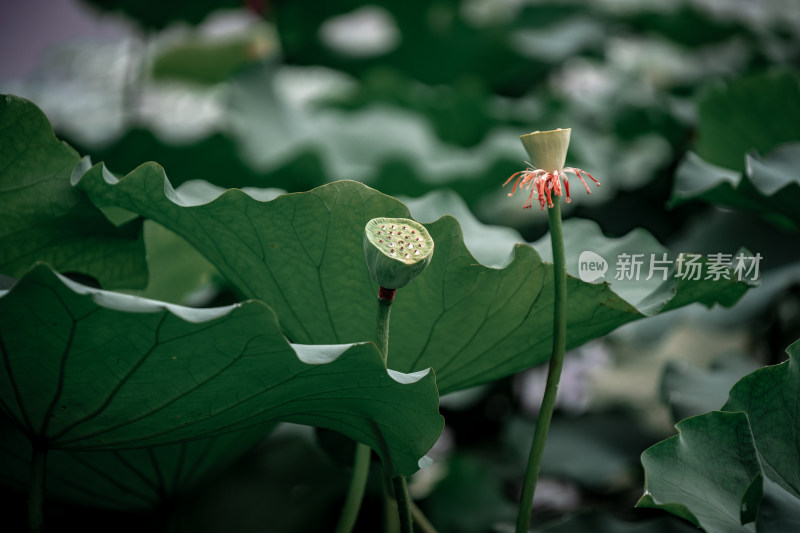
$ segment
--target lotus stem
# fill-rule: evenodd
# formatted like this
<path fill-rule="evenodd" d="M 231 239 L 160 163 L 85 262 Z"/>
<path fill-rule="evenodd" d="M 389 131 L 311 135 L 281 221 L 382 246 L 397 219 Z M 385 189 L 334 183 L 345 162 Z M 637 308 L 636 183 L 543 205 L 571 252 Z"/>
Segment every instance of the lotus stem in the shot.
<path fill-rule="evenodd" d="M 336 533 L 347 533 L 351 532 L 355 525 L 359 513 L 369 474 L 371 453 L 371 448 L 363 443 L 357 442 L 355 452 L 353 470 L 347 494 L 339 520 L 335 530 Z"/>
<path fill-rule="evenodd" d="M 33 445 L 30 480 L 29 486 L 28 515 L 29 533 L 41 533 L 44 529 L 44 502 L 46 474 L 46 470 L 47 448 L 34 443 Z"/>
<path fill-rule="evenodd" d="M 369 475 L 371 450 L 368 446 L 362 443 L 356 443 L 353 470 L 348 490 L 339 520 L 335 529 L 335 533 L 348 533 L 353 530 L 359 513 Z M 390 313 L 396 290 L 381 287 L 379 291 L 377 320 L 376 325 L 376 341 L 385 366 L 388 361 L 388 352 Z"/>
<path fill-rule="evenodd" d="M 563 366 L 566 343 L 567 302 L 566 273 L 566 265 L 560 208 L 560 199 L 557 195 L 553 200 L 553 206 L 548 209 L 551 242 L 553 257 L 554 289 L 554 322 L 552 351 L 543 400 L 537 421 L 530 453 L 522 492 L 516 529 L 516 533 L 527 533 L 530 521 L 535 491 L 547 435 L 555 406 L 560 378 Z"/>
<path fill-rule="evenodd" d="M 413 522 L 411 500 L 408 491 L 406 480 L 404 476 L 396 476 L 392 480 L 395 498 L 398 508 L 400 523 L 400 529 L 401 533 L 413 533 Z"/>

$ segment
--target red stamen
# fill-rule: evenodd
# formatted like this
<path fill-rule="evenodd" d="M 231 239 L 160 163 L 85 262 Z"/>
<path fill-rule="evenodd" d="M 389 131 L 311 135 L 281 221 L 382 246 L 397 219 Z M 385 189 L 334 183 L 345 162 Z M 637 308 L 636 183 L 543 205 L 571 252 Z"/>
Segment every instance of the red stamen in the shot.
<path fill-rule="evenodd" d="M 562 173 L 562 178 L 563 176 L 565 190 L 566 194 L 565 193 L 566 199 L 566 203 L 570 203 L 571 201 L 569 187 L 568 178 L 566 174 L 567 173 Z"/>
<path fill-rule="evenodd" d="M 575 169 L 576 171 L 581 172 L 585 174 L 599 186 L 601 186 L 600 185 L 599 181 L 594 178 L 593 177 L 593 176 L 584 170 L 580 169 Z"/>
<path fill-rule="evenodd" d="M 591 190 L 584 179 L 583 174 L 587 176 L 599 186 L 601 184 L 587 172 L 581 169 L 570 167 L 563 169 L 567 172 L 571 172 L 579 178 L 584 186 L 588 194 L 591 194 Z"/>
<path fill-rule="evenodd" d="M 526 170 L 521 170 L 518 172 L 514 172 L 511 176 L 511 177 L 507 179 L 503 186 L 504 187 L 509 184 L 507 183 L 512 180 L 521 174 L 523 174 L 528 171 Z M 519 182 L 519 180 L 516 181 Z M 516 187 L 516 185 L 513 186 Z"/>
<path fill-rule="evenodd" d="M 516 190 L 518 185 L 520 181 L 524 176 L 527 172 L 527 170 L 523 171 L 520 171 L 512 175 L 503 185 L 504 186 L 508 184 L 512 180 L 516 177 L 519 176 L 515 182 L 510 193 L 508 195 L 509 197 L 513 195 Z"/>
<path fill-rule="evenodd" d="M 552 188 L 556 196 L 561 196 L 562 194 L 561 183 L 560 179 L 561 171 L 553 171 L 550 177 L 550 180 L 552 184 Z"/>
<path fill-rule="evenodd" d="M 528 197 L 526 201 L 523 206 L 523 208 L 531 208 L 532 206 L 532 200 L 535 192 L 535 188 L 534 187 L 530 187 L 530 192 Z"/>
<path fill-rule="evenodd" d="M 507 179 L 503 186 L 515 180 L 511 191 L 508 196 L 513 196 L 517 189 L 529 189 L 529 194 L 522 208 L 528 208 L 532 206 L 535 195 L 543 211 L 547 206 L 554 207 L 553 196 L 566 196 L 566 202 L 570 204 L 571 200 L 567 173 L 572 173 L 579 178 L 589 194 L 592 194 L 583 175 L 587 176 L 599 186 L 599 182 L 588 173 L 580 169 L 569 167 L 549 172 L 531 167 L 515 173 Z M 565 181 L 562 188 L 561 180 Z"/>

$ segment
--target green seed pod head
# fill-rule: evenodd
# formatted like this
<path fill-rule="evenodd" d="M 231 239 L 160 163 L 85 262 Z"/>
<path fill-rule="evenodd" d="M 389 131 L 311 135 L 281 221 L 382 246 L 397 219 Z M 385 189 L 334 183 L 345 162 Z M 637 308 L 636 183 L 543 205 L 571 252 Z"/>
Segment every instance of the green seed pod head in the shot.
<path fill-rule="evenodd" d="M 564 167 L 565 161 L 570 139 L 571 128 L 545 131 L 536 131 L 519 137 L 531 159 L 531 162 L 535 168 L 545 170 L 546 172 L 561 171 Z"/>
<path fill-rule="evenodd" d="M 434 241 L 424 226 L 412 220 L 403 218 L 374 218 L 366 224 L 363 243 L 367 265 L 372 278 L 382 287 L 388 289 L 398 289 L 408 284 L 426 268 L 431 260 L 434 247 Z"/>

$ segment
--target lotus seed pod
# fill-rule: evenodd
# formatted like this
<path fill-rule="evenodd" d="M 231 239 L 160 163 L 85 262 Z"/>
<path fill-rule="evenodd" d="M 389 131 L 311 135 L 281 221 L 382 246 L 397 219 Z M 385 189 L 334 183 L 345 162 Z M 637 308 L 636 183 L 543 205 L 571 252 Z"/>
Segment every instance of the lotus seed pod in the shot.
<path fill-rule="evenodd" d="M 547 172 L 559 171 L 564 168 L 565 161 L 570 139 L 571 128 L 546 131 L 536 131 L 519 137 L 531 159 L 531 162 L 536 169 L 541 169 Z"/>
<path fill-rule="evenodd" d="M 366 224 L 363 242 L 367 265 L 372 278 L 382 287 L 388 289 L 397 289 L 405 286 L 426 269 L 432 258 L 434 242 L 425 227 L 415 221 L 403 218 L 374 218 Z"/>

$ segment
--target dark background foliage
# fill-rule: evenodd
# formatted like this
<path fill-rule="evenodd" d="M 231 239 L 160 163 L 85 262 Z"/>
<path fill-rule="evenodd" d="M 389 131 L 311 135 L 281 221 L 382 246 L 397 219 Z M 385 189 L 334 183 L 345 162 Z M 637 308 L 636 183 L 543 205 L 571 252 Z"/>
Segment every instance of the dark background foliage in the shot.
<path fill-rule="evenodd" d="M 730 252 L 742 246 L 763 256 L 763 285 L 728 312 L 691 308 L 630 326 L 570 353 L 558 411 L 548 446 L 533 518 L 543 531 L 689 531 L 687 524 L 654 510 L 633 510 L 644 480 L 638 457 L 647 446 L 670 435 L 685 406 L 662 372 L 676 364 L 701 368 L 717 377 L 704 385 L 718 394 L 696 408 L 720 408 L 731 385 L 753 367 L 782 361 L 785 347 L 800 336 L 800 261 L 793 215 L 765 192 L 755 205 L 728 191 L 674 201 L 677 176 L 690 151 L 718 166 L 744 173 L 746 153 L 765 157 L 784 144 L 800 142 L 798 81 L 800 22 L 789 1 L 680 2 L 457 0 L 358 3 L 349 0 L 153 2 L 118 0 L 61 1 L 73 18 L 55 19 L 13 1 L 0 22 L 3 67 L 0 92 L 19 94 L 41 105 L 61 139 L 122 175 L 148 160 L 163 164 L 173 185 L 201 179 L 222 187 L 257 187 L 299 192 L 339 179 L 356 179 L 384 193 L 410 200 L 434 191 L 451 191 L 482 224 L 511 227 L 527 242 L 545 234 L 547 218 L 536 210 L 521 211 L 522 198 L 508 199 L 501 183 L 523 166 L 524 153 L 516 138 L 530 130 L 573 128 L 568 164 L 589 170 L 603 185 L 589 196 L 573 185 L 574 202 L 564 215 L 595 220 L 611 238 L 643 227 L 672 251 Z M 53 500 L 47 507 L 53 531 L 77 525 L 84 531 L 130 530 L 251 531 L 330 531 L 348 474 L 350 445 L 337 434 L 288 427 L 273 434 L 248 452 L 149 509 L 108 510 L 101 500 L 91 508 Z M 411 480 L 412 494 L 440 532 L 497 532 L 512 521 L 544 373 L 541 368 L 441 399 L 447 430 L 432 454 L 437 463 Z M 218 276 L 196 276 L 199 281 L 177 294 L 149 294 L 196 305 L 227 303 L 240 297 Z M 21 68 L 26 35 L 14 25 L 39 35 L 79 19 L 75 32 L 58 30 L 46 51 Z M 381 521 L 380 479 L 374 475 L 357 530 L 376 531 Z M 22 530 L 24 493 L 9 486 L 2 493 L 8 531 Z M 744 362 L 741 366 L 716 364 L 735 352 Z M 797 166 L 790 167 L 787 182 L 798 181 Z M 747 179 L 739 190 L 752 199 Z"/>

